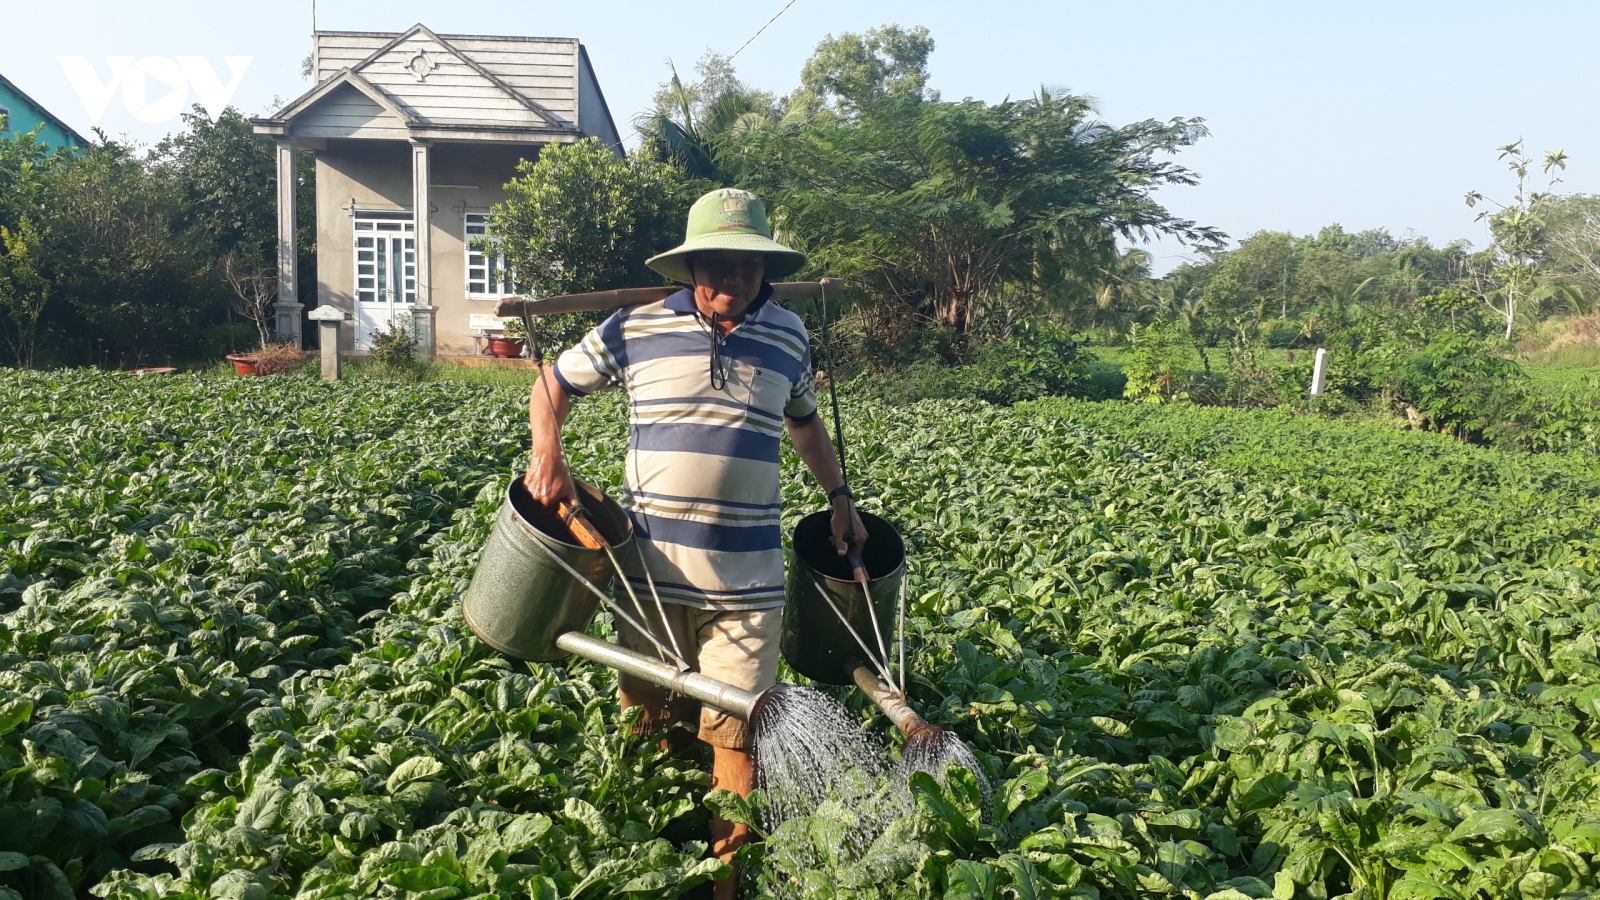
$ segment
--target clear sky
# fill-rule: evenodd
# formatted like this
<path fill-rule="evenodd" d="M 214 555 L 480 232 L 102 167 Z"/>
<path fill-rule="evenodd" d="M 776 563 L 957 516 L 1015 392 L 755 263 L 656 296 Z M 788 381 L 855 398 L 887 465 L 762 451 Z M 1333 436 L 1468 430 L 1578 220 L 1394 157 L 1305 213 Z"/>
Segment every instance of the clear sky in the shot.
<path fill-rule="evenodd" d="M 1600 120 L 1594 108 L 1600 61 L 1592 46 L 1600 27 L 1600 4 L 1589 2 L 1215 2 L 1003 2 L 798 0 L 735 60 L 744 81 L 783 94 L 795 86 L 802 63 L 823 36 L 890 23 L 927 26 L 936 40 L 931 82 L 946 98 L 1026 96 L 1045 84 L 1091 95 L 1112 124 L 1150 117 L 1202 116 L 1213 134 L 1178 158 L 1203 176 L 1200 187 L 1168 190 L 1161 197 L 1175 213 L 1222 229 L 1237 239 L 1264 228 L 1307 233 L 1329 223 L 1483 243 L 1483 232 L 1461 199 L 1470 188 L 1503 197 L 1511 184 L 1494 148 L 1521 136 L 1533 151 L 1562 148 L 1572 157 L 1563 190 L 1600 192 Z M 83 133 L 94 124 L 56 58 L 87 56 L 105 78 L 105 56 L 206 56 L 226 83 L 225 56 L 253 56 L 232 101 L 252 115 L 306 91 L 298 65 L 309 49 L 311 0 L 63 0 L 54 4 L 12 1 L 4 11 L 0 72 Z M 674 61 L 685 73 L 707 48 L 731 54 L 789 0 L 694 0 L 674 3 L 477 0 L 466 2 L 319 0 L 317 24 L 326 29 L 397 31 L 420 21 L 438 32 L 577 37 L 586 44 L 619 127 L 625 135 Z M 99 122 L 109 132 L 152 143 L 173 126 L 136 120 L 117 96 Z M 1178 263 L 1182 247 L 1156 247 L 1159 270 Z"/>

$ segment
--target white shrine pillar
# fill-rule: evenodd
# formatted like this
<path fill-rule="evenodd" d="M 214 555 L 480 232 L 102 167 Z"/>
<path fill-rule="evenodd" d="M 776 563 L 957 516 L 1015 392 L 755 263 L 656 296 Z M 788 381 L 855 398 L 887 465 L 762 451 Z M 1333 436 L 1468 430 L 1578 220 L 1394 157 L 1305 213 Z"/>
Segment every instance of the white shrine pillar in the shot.
<path fill-rule="evenodd" d="M 1328 360 L 1328 351 L 1324 348 L 1318 348 L 1315 353 L 1313 374 L 1313 378 L 1310 388 L 1310 395 L 1314 398 L 1324 396 L 1326 389 L 1326 380 Z"/>
<path fill-rule="evenodd" d="M 415 240 L 416 301 L 413 310 L 414 335 L 418 341 L 417 350 L 421 356 L 431 358 L 435 352 L 434 307 L 431 302 L 431 219 L 429 189 L 430 167 L 430 147 L 428 141 L 411 140 L 412 182 Z"/>
<path fill-rule="evenodd" d="M 330 305 L 322 305 L 314 309 L 308 314 L 308 318 L 319 323 L 319 344 L 321 364 L 321 373 L 324 380 L 338 380 L 341 375 L 340 359 L 338 345 L 340 325 L 346 318 L 345 313 Z"/>
<path fill-rule="evenodd" d="M 300 341 L 302 304 L 298 302 L 297 281 L 296 214 L 296 185 L 293 144 L 289 138 L 278 138 L 276 142 L 276 170 L 278 233 L 278 297 L 275 304 L 274 331 L 279 339 L 293 341 L 297 346 Z"/>

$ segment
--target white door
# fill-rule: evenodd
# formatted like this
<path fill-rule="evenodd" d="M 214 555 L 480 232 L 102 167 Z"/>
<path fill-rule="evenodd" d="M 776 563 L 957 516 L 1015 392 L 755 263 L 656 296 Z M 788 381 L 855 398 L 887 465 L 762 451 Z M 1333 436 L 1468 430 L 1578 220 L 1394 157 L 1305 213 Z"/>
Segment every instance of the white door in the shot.
<path fill-rule="evenodd" d="M 407 324 L 415 304 L 416 262 L 415 257 L 414 224 L 409 213 L 358 213 L 355 220 L 356 326 L 356 346 L 358 350 L 371 350 L 373 334 L 388 330 L 391 324 Z"/>

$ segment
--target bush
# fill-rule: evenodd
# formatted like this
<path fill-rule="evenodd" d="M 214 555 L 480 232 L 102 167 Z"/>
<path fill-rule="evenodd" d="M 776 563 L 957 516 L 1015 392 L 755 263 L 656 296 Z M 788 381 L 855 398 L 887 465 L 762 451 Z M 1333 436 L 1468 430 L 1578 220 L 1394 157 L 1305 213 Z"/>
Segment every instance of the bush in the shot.
<path fill-rule="evenodd" d="M 965 395 L 1004 405 L 1051 396 L 1067 396 L 1087 382 L 1087 372 L 1080 359 L 1079 345 L 1066 329 L 1052 325 L 1037 325 L 1024 322 L 1014 327 L 1009 338 L 981 348 L 973 364 L 960 368 L 960 380 L 967 390 Z"/>
<path fill-rule="evenodd" d="M 1487 444 L 1496 433 L 1512 433 L 1521 429 L 1514 422 L 1528 405 L 1526 378 L 1516 364 L 1498 355 L 1492 343 L 1451 332 L 1443 332 L 1419 348 L 1389 342 L 1362 353 L 1357 361 L 1358 369 L 1366 376 L 1373 389 L 1400 405 L 1416 425 L 1453 433 L 1457 438 Z"/>
<path fill-rule="evenodd" d="M 1260 330 L 1260 338 L 1266 347 L 1277 349 L 1290 349 L 1303 346 L 1305 341 L 1302 325 L 1298 321 L 1289 319 L 1274 319 L 1263 324 Z"/>
<path fill-rule="evenodd" d="M 409 317 L 401 316 L 392 321 L 387 330 L 374 334 L 372 338 L 372 349 L 371 354 L 374 361 L 386 366 L 404 366 L 414 361 L 416 348 L 418 344 L 417 340 L 410 330 L 411 322 Z"/>
<path fill-rule="evenodd" d="M 847 390 L 852 396 L 898 406 L 934 399 L 979 399 L 1002 406 L 1050 396 L 1073 396 L 1083 394 L 1089 385 L 1086 362 L 1074 337 L 1059 326 L 1022 323 L 1014 327 L 1008 338 L 980 347 L 969 364 L 949 366 L 931 355 L 887 371 L 862 374 L 849 381 Z"/>
<path fill-rule="evenodd" d="M 1193 343 L 1186 330 L 1175 324 L 1157 322 L 1136 330 L 1133 334 L 1133 347 L 1131 359 L 1124 371 L 1127 380 L 1123 395 L 1126 399 L 1147 402 L 1163 402 L 1188 398 L 1188 386 L 1184 374 L 1184 367 L 1193 350 Z"/>
<path fill-rule="evenodd" d="M 305 361 L 305 355 L 295 343 L 286 341 L 268 344 L 249 355 L 256 365 L 256 372 L 261 375 L 271 375 L 291 372 L 301 367 Z"/>

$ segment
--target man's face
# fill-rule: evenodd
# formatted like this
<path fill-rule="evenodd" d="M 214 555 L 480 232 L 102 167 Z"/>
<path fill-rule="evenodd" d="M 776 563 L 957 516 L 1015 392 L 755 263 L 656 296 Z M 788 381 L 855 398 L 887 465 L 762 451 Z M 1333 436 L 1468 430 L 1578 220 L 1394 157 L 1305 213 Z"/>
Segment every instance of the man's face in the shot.
<path fill-rule="evenodd" d="M 764 273 L 764 254 L 758 252 L 715 250 L 695 252 L 687 262 L 693 279 L 696 302 L 702 313 L 733 319 L 740 318 L 759 292 Z"/>

